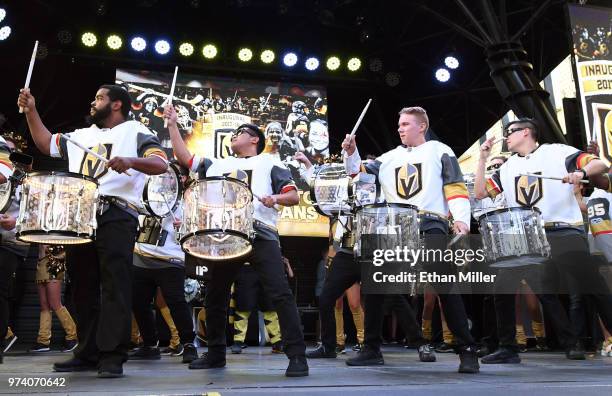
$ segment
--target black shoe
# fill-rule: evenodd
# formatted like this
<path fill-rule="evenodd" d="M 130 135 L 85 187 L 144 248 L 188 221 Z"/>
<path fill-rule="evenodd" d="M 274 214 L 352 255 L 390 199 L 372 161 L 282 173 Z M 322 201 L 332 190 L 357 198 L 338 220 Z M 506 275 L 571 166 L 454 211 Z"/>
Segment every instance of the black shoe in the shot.
<path fill-rule="evenodd" d="M 520 353 L 524 353 L 527 352 L 528 349 L 526 344 L 518 344 L 518 349 Z"/>
<path fill-rule="evenodd" d="M 352 350 L 358 352 L 363 348 L 363 343 L 358 343 L 356 344 L 352 347 Z"/>
<path fill-rule="evenodd" d="M 189 364 L 189 369 L 203 369 L 220 368 L 225 367 L 226 361 L 224 356 L 217 359 L 211 358 L 209 353 L 207 352 L 202 354 L 201 358 L 197 359 L 193 361 Z"/>
<path fill-rule="evenodd" d="M 303 377 L 309 375 L 309 370 L 306 358 L 305 356 L 294 356 L 290 358 L 288 367 L 287 368 L 285 374 L 288 377 Z"/>
<path fill-rule="evenodd" d="M 144 345 L 143 343 L 138 344 L 131 342 L 130 343 L 128 349 L 129 352 L 132 352 L 136 350 Z"/>
<path fill-rule="evenodd" d="M 53 363 L 53 370 L 57 372 L 72 372 L 91 371 L 96 370 L 97 366 L 95 362 L 87 361 L 74 357 L 70 359 L 62 362 Z"/>
<path fill-rule="evenodd" d="M 549 349 L 547 343 L 547 341 L 545 337 L 537 337 L 536 340 L 536 350 L 541 352 L 548 351 Z"/>
<path fill-rule="evenodd" d="M 188 343 L 183 346 L 181 346 L 183 353 L 182 363 L 190 363 L 197 359 L 198 357 L 198 353 L 196 348 L 193 343 Z"/>
<path fill-rule="evenodd" d="M 148 346 L 144 346 L 137 349 L 133 352 L 129 353 L 129 360 L 157 360 L 161 359 L 161 355 L 160 351 L 158 347 Z"/>
<path fill-rule="evenodd" d="M 247 346 L 244 342 L 236 341 L 231 347 L 231 353 L 234 354 L 241 354 L 243 349 L 247 348 Z"/>
<path fill-rule="evenodd" d="M 272 345 L 271 352 L 271 353 L 276 354 L 282 354 L 284 353 L 284 349 L 282 341 L 278 341 Z"/>
<path fill-rule="evenodd" d="M 484 364 L 516 364 L 521 362 L 521 358 L 519 357 L 518 353 L 507 348 L 501 347 L 493 353 L 485 356 L 480 360 Z"/>
<path fill-rule="evenodd" d="M 384 365 L 384 361 L 382 353 L 379 349 L 375 349 L 370 347 L 366 344 L 362 350 L 358 352 L 357 356 L 346 360 L 346 364 L 350 366 L 365 366 L 380 365 Z"/>
<path fill-rule="evenodd" d="M 326 349 L 323 345 L 320 345 L 319 347 L 311 351 L 307 352 L 306 353 L 306 357 L 310 359 L 314 359 L 327 358 L 332 359 L 337 357 L 337 355 L 335 351 L 330 351 Z"/>
<path fill-rule="evenodd" d="M 491 349 L 486 345 L 482 345 L 484 346 L 479 347 L 476 351 L 478 357 L 481 358 L 487 355 L 491 354 Z"/>
<path fill-rule="evenodd" d="M 50 349 L 49 345 L 47 345 L 39 343 L 36 343 L 27 351 L 31 353 L 48 352 L 50 351 Z"/>
<path fill-rule="evenodd" d="M 114 363 L 101 363 L 99 368 L 97 378 L 119 378 L 124 376 L 123 371 L 122 364 Z"/>
<path fill-rule="evenodd" d="M 335 350 L 337 355 L 344 354 L 346 354 L 346 349 L 345 345 L 341 345 L 339 344 L 337 345 Z"/>
<path fill-rule="evenodd" d="M 436 362 L 436 356 L 434 351 L 431 346 L 432 345 L 426 344 L 424 344 L 418 347 L 419 360 L 422 362 Z"/>
<path fill-rule="evenodd" d="M 160 354 L 163 356 L 180 356 L 182 355 L 184 351 L 183 346 L 182 344 L 179 344 L 175 347 L 171 347 L 169 346 L 164 348 L 160 350 Z"/>
<path fill-rule="evenodd" d="M 468 373 L 472 374 L 479 373 L 479 369 L 480 367 L 478 362 L 478 358 L 475 350 L 473 347 L 469 347 L 459 352 L 460 361 L 460 365 L 458 371 L 460 373 Z"/>
<path fill-rule="evenodd" d="M 566 355 L 567 359 L 572 360 L 586 360 L 584 347 L 582 341 L 578 341 L 574 346 L 566 350 Z"/>
<path fill-rule="evenodd" d="M 435 352 L 442 353 L 450 353 L 454 352 L 454 346 L 445 342 L 440 343 L 435 349 Z"/>
<path fill-rule="evenodd" d="M 70 352 L 74 350 L 78 345 L 78 341 L 74 340 L 66 340 L 65 343 L 64 347 L 62 350 L 62 352 Z"/>

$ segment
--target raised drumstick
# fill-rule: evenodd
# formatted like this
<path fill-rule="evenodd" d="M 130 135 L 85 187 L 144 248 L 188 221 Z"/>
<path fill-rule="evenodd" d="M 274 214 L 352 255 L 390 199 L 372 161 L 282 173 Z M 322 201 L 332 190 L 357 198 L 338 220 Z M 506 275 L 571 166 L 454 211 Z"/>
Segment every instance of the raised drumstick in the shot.
<path fill-rule="evenodd" d="M 563 181 L 563 178 L 558 177 L 548 176 L 537 174 L 531 173 L 527 173 L 525 174 L 520 174 L 520 176 L 530 176 L 539 178 L 546 179 L 554 180 Z M 580 183 L 587 184 L 590 182 L 587 180 L 581 180 Z"/>
<path fill-rule="evenodd" d="M 62 138 L 73 144 L 78 147 L 82 150 L 90 154 L 96 158 L 104 162 L 105 164 L 109 162 L 110 161 L 106 158 L 97 153 L 90 149 L 84 146 L 78 142 L 63 134 L 61 134 L 61 138 Z M 126 170 L 124 173 L 129 176 L 133 176 Z"/>
<path fill-rule="evenodd" d="M 37 40 L 34 47 L 30 62 L 29 67 L 27 74 L 25 83 L 24 88 L 25 89 L 29 88 L 30 83 L 36 56 L 37 52 L 38 42 L 38 40 Z M 19 113 L 23 113 L 24 110 L 23 107 L 19 107 Z"/>
<path fill-rule="evenodd" d="M 175 66 L 175 69 L 173 78 L 171 86 L 170 93 L 167 99 L 166 104 L 172 104 L 172 100 L 174 93 L 177 75 L 178 70 L 178 66 Z M 168 121 L 166 117 L 164 120 L 164 128 L 167 128 L 168 124 Z"/>
<path fill-rule="evenodd" d="M 351 138 L 355 135 L 356 131 L 360 125 L 373 99 L 369 99 L 364 108 L 353 129 L 351 132 L 350 136 Z M 341 155 L 344 156 L 345 152 L 344 148 L 341 152 Z"/>

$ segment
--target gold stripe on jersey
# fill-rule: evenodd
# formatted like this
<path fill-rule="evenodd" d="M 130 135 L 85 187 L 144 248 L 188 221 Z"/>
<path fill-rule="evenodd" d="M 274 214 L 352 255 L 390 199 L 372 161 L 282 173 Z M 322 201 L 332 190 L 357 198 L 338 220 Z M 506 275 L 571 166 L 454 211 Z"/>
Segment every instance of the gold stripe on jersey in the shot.
<path fill-rule="evenodd" d="M 167 156 L 164 151 L 156 147 L 153 147 L 146 150 L 143 155 L 143 158 L 146 158 L 150 156 L 155 155 L 167 160 Z"/>
<path fill-rule="evenodd" d="M 590 228 L 593 235 L 595 236 L 603 234 L 612 234 L 612 222 L 608 219 L 598 219 L 601 220 L 596 222 L 592 221 L 590 223 Z"/>
<path fill-rule="evenodd" d="M 453 183 L 447 184 L 443 186 L 444 194 L 447 201 L 449 201 L 458 198 L 462 198 L 469 199 L 469 194 L 465 183 L 460 182 Z"/>
<path fill-rule="evenodd" d="M 501 193 L 501 190 L 491 178 L 486 179 L 486 183 L 485 187 L 488 194 L 491 198 L 494 198 Z"/>
<path fill-rule="evenodd" d="M 14 169 L 13 165 L 9 158 L 9 153 L 7 152 L 1 151 L 0 154 L 0 164 L 2 164 L 6 166 L 10 169 Z"/>
<path fill-rule="evenodd" d="M 598 159 L 598 157 L 588 153 L 583 153 L 578 156 L 578 157 L 576 161 L 576 169 L 581 169 L 593 160 Z"/>

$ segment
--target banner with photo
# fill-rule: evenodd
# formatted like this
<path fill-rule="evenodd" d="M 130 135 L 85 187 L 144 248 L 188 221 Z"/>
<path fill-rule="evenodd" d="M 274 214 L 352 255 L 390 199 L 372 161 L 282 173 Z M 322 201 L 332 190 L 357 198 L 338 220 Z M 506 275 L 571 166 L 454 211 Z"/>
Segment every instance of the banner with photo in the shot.
<path fill-rule="evenodd" d="M 612 160 L 612 56 L 610 49 L 612 42 L 612 8 L 605 8 L 573 5 L 569 5 L 569 13 L 572 27 L 573 49 L 576 71 L 578 88 L 581 100 L 582 114 L 587 141 L 597 141 L 601 149 L 600 156 L 610 164 Z"/>
<path fill-rule="evenodd" d="M 329 135 L 327 121 L 327 101 L 325 88 L 318 86 L 308 86 L 276 82 L 265 82 L 178 74 L 172 102 L 178 114 L 179 129 L 190 151 L 209 158 L 224 158 L 232 155 L 230 138 L 232 131 L 244 122 L 258 125 L 266 135 L 266 152 L 276 156 L 290 169 L 299 189 L 300 204 L 292 207 L 282 207 L 279 222 L 279 234 L 286 236 L 307 236 L 328 237 L 329 223 L 327 217 L 321 216 L 312 205 L 309 188 L 306 182 L 300 178 L 300 163 L 292 159 L 295 153 L 302 150 L 313 163 L 329 158 Z M 116 82 L 127 89 L 133 101 L 131 117 L 143 123 L 158 135 L 161 143 L 171 158 L 172 149 L 168 131 L 164 127 L 162 106 L 169 95 L 173 73 L 164 73 L 117 69 Z"/>

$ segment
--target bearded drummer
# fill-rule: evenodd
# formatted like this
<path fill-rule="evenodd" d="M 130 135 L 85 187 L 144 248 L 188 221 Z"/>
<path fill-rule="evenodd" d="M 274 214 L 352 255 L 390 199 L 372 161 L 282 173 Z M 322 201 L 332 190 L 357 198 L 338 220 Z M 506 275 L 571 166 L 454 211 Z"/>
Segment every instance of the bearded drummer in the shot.
<path fill-rule="evenodd" d="M 439 141 L 426 141 L 425 134 L 429 126 L 429 121 L 426 111 L 420 107 L 406 107 L 399 112 L 398 131 L 402 145 L 384 154 L 361 168 L 361 158 L 357 149 L 354 136 L 347 135 L 342 144 L 345 153 L 345 165 L 348 173 L 352 175 L 357 174 L 359 170 L 377 175 L 386 202 L 416 205 L 421 212 L 420 232 L 426 236 L 426 249 L 446 249 L 445 238 L 439 238 L 449 233 L 449 225 L 446 215 L 450 211 L 454 219 L 452 231 L 457 234 L 469 234 L 470 206 L 468 194 L 456 156 L 449 147 Z M 447 322 L 456 339 L 456 349 L 460 357 L 459 373 L 479 373 L 479 366 L 473 339 L 468 327 L 467 317 L 461 295 L 448 293 L 453 284 L 432 284 L 439 295 Z M 347 364 L 356 366 L 384 364 L 380 348 L 382 341 L 382 302 L 385 295 L 367 294 L 365 298 L 365 329 L 366 335 L 365 346 L 355 358 L 347 360 Z M 441 274 L 450 274 L 456 271 L 453 263 L 426 263 L 425 271 Z M 423 343 L 419 348 L 419 356 L 422 361 L 432 361 L 432 347 Z"/>
<path fill-rule="evenodd" d="M 54 363 L 54 370 L 62 372 L 97 370 L 100 378 L 123 377 L 123 363 L 127 360 L 131 328 L 132 284 L 131 280 L 133 253 L 138 223 L 137 210 L 145 180 L 145 174 L 161 174 L 167 170 L 167 158 L 156 136 L 141 123 L 129 120 L 131 101 L 128 92 L 119 85 L 103 85 L 98 89 L 92 102 L 89 120 L 92 126 L 68 133 L 69 138 L 99 154 L 108 160 L 107 164 L 56 134 L 51 134 L 43 123 L 35 106 L 35 99 L 28 89 L 22 89 L 18 99 L 18 105 L 23 108 L 30 131 L 37 147 L 43 154 L 67 159 L 70 172 L 82 174 L 96 179 L 103 199 L 97 218 L 96 237 L 94 243 L 69 246 L 67 250 L 67 269 L 74 288 L 73 300 L 76 308 L 79 345 L 74 352 L 74 357 L 64 362 Z"/>
<path fill-rule="evenodd" d="M 550 273 L 550 265 L 563 276 L 570 287 L 571 293 L 592 295 L 605 326 L 612 330 L 612 299 L 607 285 L 589 256 L 588 246 L 583 225 L 583 219 L 572 185 L 595 175 L 600 175 L 607 171 L 607 166 L 596 156 L 563 144 L 538 144 L 538 122 L 529 118 L 520 118 L 507 124 L 503 130 L 508 149 L 514 153 L 491 177 L 485 180 L 485 163 L 490 154 L 493 138 L 487 140 L 480 146 L 480 157 L 476 174 L 475 193 L 477 198 L 494 197 L 502 193 L 505 197 L 508 207 L 538 208 L 545 223 L 545 233 L 551 248 L 551 261 L 545 264 L 543 282 L 549 280 L 545 273 Z M 500 346 L 498 350 L 482 359 L 482 363 L 520 363 L 515 337 L 515 312 L 514 295 L 496 293 L 495 302 Z M 561 342 L 566 349 L 566 358 L 576 360 L 584 359 L 584 352 L 569 324 L 566 313 L 554 294 L 538 294 L 540 300 L 547 310 Z M 528 174 L 557 177 L 563 181 L 535 177 Z M 496 281 L 503 282 L 499 275 Z M 548 282 L 544 287 L 551 286 Z"/>
<path fill-rule="evenodd" d="M 174 152 L 180 164 L 199 174 L 199 179 L 215 176 L 226 176 L 232 174 L 243 174 L 252 192 L 260 198 L 254 202 L 254 227 L 256 235 L 251 256 L 247 259 L 257 272 L 266 294 L 271 300 L 278 315 L 286 354 L 290 361 L 286 373 L 288 377 L 308 376 L 308 367 L 305 355 L 305 345 L 296 303 L 289 287 L 282 262 L 277 224 L 278 214 L 277 205 L 290 206 L 296 205 L 299 201 L 297 189 L 289 171 L 278 159 L 268 154 L 262 154 L 265 146 L 265 136 L 257 126 L 250 124 L 243 124 L 235 130 L 231 139 L 231 148 L 236 157 L 219 159 L 203 158 L 190 152 L 187 148 L 176 126 L 176 113 L 172 106 L 166 106 L 164 115 L 167 119 Z M 226 320 L 231 286 L 244 262 L 239 260 L 217 265 L 213 268 L 206 297 L 208 344 L 208 352 L 188 366 L 192 369 L 211 369 L 226 366 Z"/>

